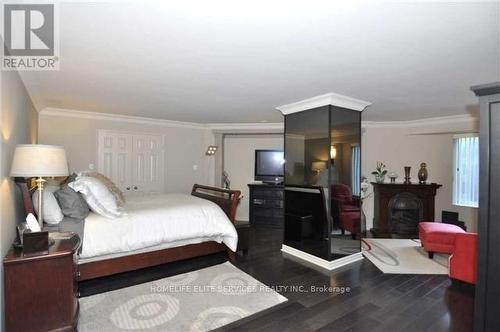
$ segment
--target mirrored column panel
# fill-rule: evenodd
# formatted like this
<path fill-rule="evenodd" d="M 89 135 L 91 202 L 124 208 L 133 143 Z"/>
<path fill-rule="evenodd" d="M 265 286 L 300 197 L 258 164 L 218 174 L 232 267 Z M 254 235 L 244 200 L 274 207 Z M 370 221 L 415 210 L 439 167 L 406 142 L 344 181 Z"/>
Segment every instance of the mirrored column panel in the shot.
<path fill-rule="evenodd" d="M 360 251 L 360 235 L 363 230 L 360 207 L 361 159 L 361 112 L 331 105 L 319 107 L 285 115 L 285 227 L 284 244 L 329 261 L 356 253 Z"/>

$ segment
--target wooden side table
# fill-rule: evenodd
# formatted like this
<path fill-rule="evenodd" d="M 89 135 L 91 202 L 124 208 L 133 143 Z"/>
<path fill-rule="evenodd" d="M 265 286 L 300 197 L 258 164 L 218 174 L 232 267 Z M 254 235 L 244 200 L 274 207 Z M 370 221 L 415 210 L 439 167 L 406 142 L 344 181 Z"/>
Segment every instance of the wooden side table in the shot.
<path fill-rule="evenodd" d="M 3 260 L 4 273 L 6 330 L 14 332 L 21 331 L 25 332 L 32 331 L 76 331 L 79 310 L 77 297 L 78 275 L 76 256 L 77 251 L 80 246 L 80 240 L 78 236 L 73 234 L 59 239 L 55 239 L 55 243 L 49 248 L 49 254 L 34 256 L 25 255 L 21 249 L 11 249 Z"/>

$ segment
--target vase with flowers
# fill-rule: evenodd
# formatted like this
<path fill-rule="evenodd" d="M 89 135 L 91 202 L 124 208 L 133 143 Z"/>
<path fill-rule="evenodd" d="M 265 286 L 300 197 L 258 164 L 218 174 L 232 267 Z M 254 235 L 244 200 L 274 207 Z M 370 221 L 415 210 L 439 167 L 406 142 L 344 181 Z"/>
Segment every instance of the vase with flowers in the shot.
<path fill-rule="evenodd" d="M 377 183 L 384 183 L 385 179 L 385 175 L 387 174 L 386 165 L 382 162 L 378 161 L 376 165 L 376 169 L 370 174 L 375 175 L 375 179 Z"/>

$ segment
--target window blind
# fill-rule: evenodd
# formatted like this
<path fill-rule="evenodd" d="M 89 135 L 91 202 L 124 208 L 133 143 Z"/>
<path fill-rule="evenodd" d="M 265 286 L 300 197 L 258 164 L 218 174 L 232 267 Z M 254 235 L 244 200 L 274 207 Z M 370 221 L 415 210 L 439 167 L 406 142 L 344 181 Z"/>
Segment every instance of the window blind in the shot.
<path fill-rule="evenodd" d="M 360 195 L 360 188 L 361 182 L 360 173 L 361 167 L 360 163 L 361 159 L 360 152 L 360 147 L 359 145 L 357 146 L 352 146 L 351 149 L 351 167 L 352 173 L 351 177 L 352 185 L 352 191 L 353 195 Z"/>
<path fill-rule="evenodd" d="M 458 137 L 454 139 L 454 170 L 453 193 L 453 204 L 461 206 L 478 207 L 479 195 L 479 138 L 476 136 L 467 136 L 465 137 Z"/>

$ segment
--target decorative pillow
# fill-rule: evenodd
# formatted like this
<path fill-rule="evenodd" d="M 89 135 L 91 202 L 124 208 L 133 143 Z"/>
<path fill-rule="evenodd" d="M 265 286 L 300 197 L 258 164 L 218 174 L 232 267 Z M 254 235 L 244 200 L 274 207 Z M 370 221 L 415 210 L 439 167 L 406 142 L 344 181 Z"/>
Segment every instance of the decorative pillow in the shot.
<path fill-rule="evenodd" d="M 90 171 L 88 172 L 82 172 L 78 175 L 83 176 L 93 177 L 95 178 L 102 182 L 115 197 L 120 207 L 123 207 L 126 201 L 125 202 L 125 197 L 122 191 L 116 186 L 114 182 L 107 177 L 102 174 L 97 172 Z"/>
<path fill-rule="evenodd" d="M 43 202 L 42 200 L 43 216 L 44 222 L 48 224 L 58 224 L 64 217 L 62 212 L 54 195 L 54 191 L 58 190 L 60 188 L 57 186 L 46 186 L 43 191 Z M 32 201 L 35 211 L 39 216 L 38 205 L 39 192 L 35 191 L 32 196 Z"/>
<path fill-rule="evenodd" d="M 60 189 L 60 187 L 59 185 L 54 183 L 55 182 L 50 182 L 50 180 L 48 180 L 44 186 L 44 191 L 50 192 L 53 193 L 58 190 Z"/>
<path fill-rule="evenodd" d="M 67 185 L 63 185 L 59 191 L 54 192 L 55 197 L 57 200 L 64 216 L 82 220 L 86 218 L 89 215 L 90 211 L 89 207 L 85 200 L 80 193 L 78 193 L 71 188 Z"/>
<path fill-rule="evenodd" d="M 68 186 L 77 192 L 80 192 L 92 211 L 105 217 L 113 219 L 121 217 L 126 214 L 123 208 L 119 206 L 115 197 L 107 188 L 103 183 L 96 178 L 87 176 L 78 176 L 76 180 L 68 184 Z"/>
<path fill-rule="evenodd" d="M 65 185 L 74 181 L 75 181 L 78 175 L 76 173 L 72 173 L 61 182 L 61 185 Z"/>

